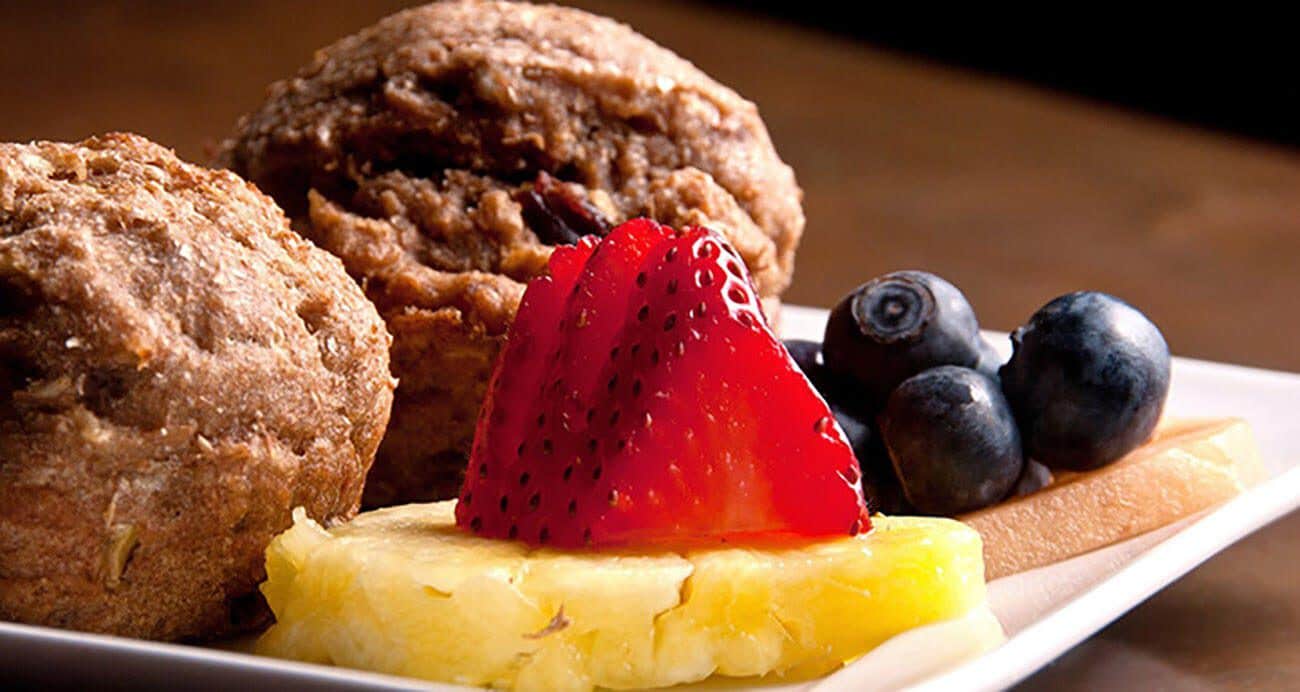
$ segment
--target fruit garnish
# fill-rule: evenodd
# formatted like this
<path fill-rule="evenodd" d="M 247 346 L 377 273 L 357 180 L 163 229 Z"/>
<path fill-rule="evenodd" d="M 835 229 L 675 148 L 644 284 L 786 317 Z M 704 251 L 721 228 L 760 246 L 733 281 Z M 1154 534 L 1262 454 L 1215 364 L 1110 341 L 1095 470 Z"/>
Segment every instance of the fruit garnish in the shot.
<path fill-rule="evenodd" d="M 980 334 L 973 309 L 958 289 L 938 276 L 907 270 L 878 277 L 857 287 L 840 301 L 828 317 L 824 343 L 790 341 L 792 354 L 827 400 L 848 435 L 862 468 L 864 491 L 873 508 L 953 515 L 1040 490 L 1053 483 L 1051 468 L 1081 471 L 1108 465 L 1148 440 L 1160 417 L 1169 386 L 1170 354 L 1159 329 L 1139 311 L 1117 298 L 1099 292 L 1077 292 L 1053 299 L 1012 335 L 1013 355 L 1005 364 L 998 350 Z M 867 433 L 880 431 L 890 464 L 882 471 L 875 467 Z M 907 502 L 889 501 L 898 485 Z"/>
<path fill-rule="evenodd" d="M 451 502 L 393 507 L 367 513 L 327 531 L 299 512 L 292 527 L 267 548 L 268 580 L 262 588 L 276 621 L 256 645 L 259 653 L 494 689 L 565 690 L 661 688 L 718 676 L 767 676 L 784 685 L 835 670 L 897 634 L 923 625 L 953 621 L 983 611 L 986 598 L 979 534 L 955 520 L 923 517 L 880 517 L 872 533 L 778 547 L 716 545 L 684 550 L 553 550 L 475 536 L 454 526 Z M 957 640 L 960 646 L 992 647 L 1001 637 L 995 621 L 986 634 Z M 893 665 L 913 667 L 923 663 L 910 654 Z M 952 643 L 939 637 L 939 649 Z"/>
<path fill-rule="evenodd" d="M 1170 385 L 1170 356 L 1168 347 L 1158 328 L 1139 311 L 1116 297 L 1096 292 L 1077 292 L 1058 297 L 1036 312 L 1027 323 L 1012 334 L 1014 355 L 1000 370 L 1003 389 L 1019 423 L 1026 453 L 1050 467 L 1074 470 L 1093 469 L 1115 461 L 1149 439 L 1159 419 Z"/>
<path fill-rule="evenodd" d="M 907 500 L 924 514 L 952 515 L 975 510 L 1002 500 L 1012 491 L 1024 468 L 1020 437 L 1011 411 L 996 382 L 975 370 L 954 366 L 940 366 L 911 377 L 895 388 L 879 421 L 883 437 Z"/>
<path fill-rule="evenodd" d="M 863 396 L 863 404 L 871 414 L 878 412 L 894 387 L 909 377 L 929 368 L 944 365 L 975 366 L 981 357 L 981 338 L 974 312 L 962 293 L 950 283 L 932 274 L 916 271 L 899 271 L 879 277 L 856 288 L 832 310 L 826 327 L 823 347 L 826 365 L 832 370 L 856 380 Z"/>
<path fill-rule="evenodd" d="M 742 260 L 721 236 L 703 228 L 674 231 L 643 219 L 621 225 L 599 242 L 589 238 L 572 247 L 556 248 L 549 274 L 530 283 L 489 386 L 456 513 L 458 525 L 479 535 L 563 547 L 673 544 L 856 534 L 870 528 L 857 465 L 835 418 L 767 326 Z"/>

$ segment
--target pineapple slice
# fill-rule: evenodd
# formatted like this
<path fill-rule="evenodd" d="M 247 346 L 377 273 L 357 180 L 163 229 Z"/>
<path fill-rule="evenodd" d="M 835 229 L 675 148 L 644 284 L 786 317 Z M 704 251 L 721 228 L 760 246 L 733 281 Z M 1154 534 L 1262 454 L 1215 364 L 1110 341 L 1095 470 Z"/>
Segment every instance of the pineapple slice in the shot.
<path fill-rule="evenodd" d="M 712 675 L 808 677 L 827 673 L 905 630 L 962 616 L 986 602 L 979 534 L 954 520 L 877 516 L 873 533 L 782 549 L 716 548 L 681 553 L 562 552 L 473 536 L 455 528 L 452 501 L 375 510 L 328 531 L 296 511 L 295 526 L 274 540 L 267 553 L 268 581 L 261 587 L 278 621 L 257 643 L 259 653 L 447 682 L 525 689 L 570 689 L 655 687 L 700 680 Z"/>

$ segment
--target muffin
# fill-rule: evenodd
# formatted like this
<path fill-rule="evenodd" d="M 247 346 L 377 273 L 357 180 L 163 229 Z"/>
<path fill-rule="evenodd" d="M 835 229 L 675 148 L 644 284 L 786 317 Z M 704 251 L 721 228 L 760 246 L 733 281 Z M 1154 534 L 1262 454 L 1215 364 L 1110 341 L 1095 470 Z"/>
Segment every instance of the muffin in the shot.
<path fill-rule="evenodd" d="M 727 236 L 747 262 L 770 319 L 789 280 L 804 218 L 793 172 L 778 158 L 755 106 L 689 63 L 621 24 L 574 9 L 495 2 L 458 1 L 428 5 L 399 13 L 322 50 L 295 77 L 273 84 L 263 105 L 240 121 L 234 136 L 223 144 L 219 160 L 273 196 L 293 218 L 294 228 L 340 258 L 381 312 L 394 338 L 391 367 L 399 379 L 392 419 L 367 483 L 365 504 L 373 506 L 454 496 L 489 375 L 527 281 L 543 271 L 551 247 L 641 215 L 674 226 L 708 225 Z"/>
<path fill-rule="evenodd" d="M 163 640 L 218 636 L 238 629 L 259 612 L 255 587 L 264 576 L 263 552 L 273 535 L 289 527 L 294 506 L 327 523 L 351 516 L 358 508 L 365 476 L 386 426 L 394 384 L 387 364 L 390 339 L 381 319 L 338 260 L 296 235 L 274 202 L 231 173 L 182 163 L 171 151 L 132 134 L 109 134 L 79 143 L 0 144 L 0 618 L 27 623 Z"/>

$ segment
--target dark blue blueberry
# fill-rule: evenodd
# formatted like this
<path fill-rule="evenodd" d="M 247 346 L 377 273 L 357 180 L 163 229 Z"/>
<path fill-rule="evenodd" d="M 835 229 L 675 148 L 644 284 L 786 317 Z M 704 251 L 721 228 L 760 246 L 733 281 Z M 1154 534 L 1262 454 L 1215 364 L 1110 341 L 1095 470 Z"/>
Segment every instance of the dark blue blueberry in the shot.
<path fill-rule="evenodd" d="M 1022 474 L 1010 492 L 1009 497 L 1017 497 L 1031 494 L 1050 485 L 1053 479 L 1050 469 L 1035 460 L 1027 459 Z"/>
<path fill-rule="evenodd" d="M 811 381 L 815 376 L 820 376 L 825 366 L 822 359 L 822 344 L 816 341 L 795 339 L 786 339 L 783 343 L 792 358 L 804 373 Z"/>
<path fill-rule="evenodd" d="M 793 359 L 826 401 L 845 435 L 860 466 L 864 491 L 870 511 L 891 514 L 906 513 L 908 508 L 890 462 L 879 435 L 869 419 L 857 413 L 857 397 L 853 396 L 851 383 L 845 383 L 846 378 L 829 371 L 822 361 L 822 346 L 820 342 L 790 339 L 783 342 Z"/>
<path fill-rule="evenodd" d="M 838 378 L 826 368 L 822 358 L 822 346 L 820 342 L 806 340 L 790 339 L 783 342 L 787 350 L 800 369 L 827 402 L 840 398 L 839 394 L 844 388 L 842 384 L 842 378 Z"/>
<path fill-rule="evenodd" d="M 918 512 L 908 501 L 882 443 L 877 450 L 873 450 L 866 460 L 859 459 L 860 466 L 864 468 L 862 480 L 864 495 L 869 510 L 873 513 L 883 513 L 888 515 L 917 514 Z"/>
<path fill-rule="evenodd" d="M 895 386 L 912 375 L 939 365 L 975 366 L 980 356 L 980 335 L 973 310 L 961 292 L 949 283 L 932 274 L 916 271 L 901 271 L 879 277 L 856 288 L 832 310 L 826 329 L 823 349 L 824 361 L 831 370 L 855 378 L 862 392 L 867 409 L 873 413 L 880 409 Z"/>
<path fill-rule="evenodd" d="M 986 375 L 996 380 L 1000 379 L 998 372 L 1006 360 L 987 339 L 981 337 L 979 344 L 979 358 L 974 369 Z"/>
<path fill-rule="evenodd" d="M 880 419 L 882 437 L 907 500 L 921 513 L 952 516 L 991 505 L 1006 497 L 1022 474 L 1024 466 L 1020 437 L 1011 411 L 996 382 L 972 369 L 941 365 L 907 379 L 894 390 Z"/>
<path fill-rule="evenodd" d="M 846 437 L 855 454 L 868 451 L 879 445 L 878 434 L 873 430 L 868 422 L 856 416 L 851 412 L 834 402 L 830 402 L 830 408 Z"/>
<path fill-rule="evenodd" d="M 889 463 L 886 456 L 882 465 L 880 452 L 884 452 L 878 435 L 869 422 L 857 416 L 849 410 L 835 402 L 830 402 L 830 409 L 844 433 L 864 474 L 871 470 L 870 466 L 887 467 Z"/>
<path fill-rule="evenodd" d="M 862 473 L 862 485 L 869 509 L 874 513 L 897 514 L 911 513 L 878 430 L 869 420 L 865 420 L 840 404 L 831 402 L 831 410 L 846 435 Z"/>
<path fill-rule="evenodd" d="M 822 353 L 822 344 L 815 341 L 790 339 L 783 342 L 791 357 L 825 400 L 842 411 L 857 413 L 862 410 L 861 400 L 862 396 L 850 378 L 832 371 L 825 365 Z"/>
<path fill-rule="evenodd" d="M 1096 292 L 1079 292 L 1062 296 L 1048 303 L 1012 335 L 1014 355 L 1000 370 L 1003 390 L 1017 416 L 1027 455 L 1052 468 L 1079 470 L 1093 469 L 1115 461 L 1150 438 L 1163 408 L 1170 382 L 1170 356 L 1167 344 L 1157 327 L 1135 308 L 1112 296 Z"/>
<path fill-rule="evenodd" d="M 919 513 L 907 500 L 901 486 L 892 469 L 886 474 L 873 475 L 864 473 L 862 481 L 864 496 L 870 512 L 891 515 L 913 515 Z"/>

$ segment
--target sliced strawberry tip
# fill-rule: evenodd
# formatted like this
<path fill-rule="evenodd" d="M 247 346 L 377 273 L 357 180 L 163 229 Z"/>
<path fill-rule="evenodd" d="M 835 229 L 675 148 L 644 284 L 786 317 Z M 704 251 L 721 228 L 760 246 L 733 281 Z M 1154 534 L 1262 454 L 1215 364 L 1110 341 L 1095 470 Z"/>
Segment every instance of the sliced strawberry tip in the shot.
<path fill-rule="evenodd" d="M 618 227 L 594 247 L 556 248 L 549 275 L 530 283 L 489 387 L 457 512 L 458 524 L 481 535 L 563 547 L 650 546 L 857 534 L 870 528 L 856 461 L 828 407 L 808 383 L 765 322 L 744 262 L 720 235 L 701 228 L 678 232 L 640 219 Z"/>

